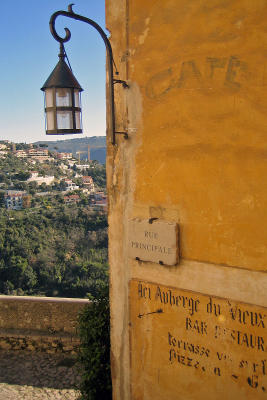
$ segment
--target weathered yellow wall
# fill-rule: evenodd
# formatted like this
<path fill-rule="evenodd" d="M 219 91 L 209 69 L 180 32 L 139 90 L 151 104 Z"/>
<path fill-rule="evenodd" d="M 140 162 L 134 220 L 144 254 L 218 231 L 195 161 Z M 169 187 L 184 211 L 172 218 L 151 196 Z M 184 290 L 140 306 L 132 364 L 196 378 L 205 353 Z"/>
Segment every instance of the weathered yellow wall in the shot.
<path fill-rule="evenodd" d="M 267 152 L 266 137 L 266 94 L 267 76 L 266 33 L 265 24 L 267 8 L 265 1 L 178 1 L 152 2 L 130 1 L 130 50 L 133 55 L 130 60 L 130 79 L 139 83 L 143 99 L 143 134 L 139 133 L 138 142 L 143 144 L 136 155 L 137 180 L 135 201 L 144 204 L 152 202 L 165 207 L 175 207 L 179 213 L 182 232 L 181 238 L 182 254 L 184 258 L 224 264 L 266 271 L 267 261 L 267 240 L 266 185 L 265 181 Z"/>
<path fill-rule="evenodd" d="M 120 136 L 117 147 L 108 146 L 108 179 L 109 201 L 112 328 L 112 346 L 114 398 L 122 400 L 131 399 L 151 399 L 145 384 L 138 396 L 134 394 L 137 380 L 130 354 L 136 350 L 130 346 L 130 336 L 146 331 L 130 329 L 131 319 L 129 315 L 133 300 L 127 288 L 132 279 L 166 285 L 207 295 L 267 307 L 267 214 L 266 210 L 267 188 L 267 148 L 266 139 L 267 117 L 267 32 L 266 28 L 267 4 L 265 0 L 109 0 L 107 4 L 107 26 L 110 31 L 115 60 L 121 73 L 121 79 L 127 79 L 131 89 L 116 88 L 117 125 L 119 129 L 128 128 L 130 138 L 127 142 Z M 180 266 L 166 267 L 151 263 L 142 263 L 129 258 L 127 252 L 127 240 L 129 221 L 135 217 L 146 219 L 154 217 L 180 224 Z M 240 398 L 262 398 L 264 391 L 247 394 L 249 384 L 244 393 L 240 388 Z M 197 391 L 189 395 L 185 390 L 174 398 L 199 399 Z M 152 351 L 151 338 L 143 342 L 140 337 L 140 347 Z M 232 398 L 223 392 L 220 398 L 211 391 L 211 399 Z M 153 400 L 164 397 L 162 388 L 154 395 Z M 154 356 L 160 364 L 160 354 Z M 224 388 L 223 379 L 218 388 Z M 177 385 L 180 376 L 177 371 Z"/>

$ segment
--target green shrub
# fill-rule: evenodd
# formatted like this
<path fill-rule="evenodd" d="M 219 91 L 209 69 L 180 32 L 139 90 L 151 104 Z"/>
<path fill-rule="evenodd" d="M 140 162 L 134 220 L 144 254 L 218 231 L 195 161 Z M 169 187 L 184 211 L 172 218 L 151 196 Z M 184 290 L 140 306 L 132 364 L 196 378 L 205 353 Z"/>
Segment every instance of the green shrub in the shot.
<path fill-rule="evenodd" d="M 79 316 L 79 334 L 81 342 L 79 354 L 80 376 L 80 389 L 83 400 L 112 400 L 112 391 L 110 369 L 110 321 L 109 304 L 108 287 L 106 286 L 97 297 L 90 302 L 83 310 Z"/>

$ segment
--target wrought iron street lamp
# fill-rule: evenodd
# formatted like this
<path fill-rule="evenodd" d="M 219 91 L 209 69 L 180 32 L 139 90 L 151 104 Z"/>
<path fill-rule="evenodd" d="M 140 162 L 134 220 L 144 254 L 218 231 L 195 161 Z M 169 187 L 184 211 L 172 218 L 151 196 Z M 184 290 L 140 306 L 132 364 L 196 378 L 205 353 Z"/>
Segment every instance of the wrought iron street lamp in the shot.
<path fill-rule="evenodd" d="M 41 89 L 45 92 L 46 133 L 50 135 L 82 133 L 81 118 L 81 91 L 83 90 L 65 61 L 66 54 L 64 47 L 64 43 L 70 40 L 71 34 L 68 28 L 64 28 L 66 33 L 64 39 L 57 34 L 55 27 L 56 18 L 61 15 L 77 20 L 85 22 L 94 27 L 99 33 L 105 43 L 107 54 L 108 90 L 107 97 L 108 95 L 109 108 L 108 117 L 109 121 L 108 126 L 110 130 L 110 136 L 113 146 L 116 142 L 116 134 L 123 134 L 125 138 L 129 138 L 127 132 L 122 132 L 116 131 L 115 120 L 114 87 L 116 83 L 122 84 L 124 88 L 128 88 L 126 81 L 114 78 L 113 67 L 114 62 L 112 48 L 110 42 L 102 28 L 94 21 L 85 17 L 74 13 L 72 8 L 73 4 L 69 4 L 68 11 L 57 11 L 51 17 L 49 22 L 51 34 L 60 44 L 59 62 L 58 63 Z"/>
<path fill-rule="evenodd" d="M 67 134 L 82 133 L 81 122 L 80 92 L 83 90 L 74 76 L 71 70 L 65 62 L 65 53 L 63 43 L 60 43 L 59 61 L 47 80 L 41 89 L 45 92 L 46 131 L 47 135 Z"/>

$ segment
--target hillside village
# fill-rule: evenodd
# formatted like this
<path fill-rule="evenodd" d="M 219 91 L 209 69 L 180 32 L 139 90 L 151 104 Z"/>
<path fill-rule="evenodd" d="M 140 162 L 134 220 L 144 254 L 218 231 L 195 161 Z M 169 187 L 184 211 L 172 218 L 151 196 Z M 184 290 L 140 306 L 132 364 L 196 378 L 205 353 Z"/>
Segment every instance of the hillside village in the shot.
<path fill-rule="evenodd" d="M 61 152 L 56 149 L 52 151 L 47 149 L 47 144 L 16 144 L 9 141 L 0 141 L 0 164 L 1 168 L 0 177 L 0 207 L 4 207 L 8 210 L 19 210 L 27 208 L 34 208 L 44 206 L 49 208 L 58 203 L 63 203 L 67 204 L 80 202 L 91 207 L 95 210 L 101 210 L 106 213 L 107 202 L 105 190 L 105 167 L 96 161 L 91 161 L 89 147 L 87 160 L 80 160 L 80 152 L 77 152 L 78 159 L 73 153 Z"/>
<path fill-rule="evenodd" d="M 90 161 L 90 153 L 87 153 L 87 159 L 80 159 L 81 150 L 77 150 L 73 153 L 60 151 L 56 148 L 49 150 L 46 143 L 18 144 L 3 139 L 0 143 L 0 294 L 19 295 L 33 295 L 77 297 L 95 296 L 98 286 L 102 286 L 108 279 L 107 250 L 107 226 L 106 171 L 104 165 L 95 160 Z"/>

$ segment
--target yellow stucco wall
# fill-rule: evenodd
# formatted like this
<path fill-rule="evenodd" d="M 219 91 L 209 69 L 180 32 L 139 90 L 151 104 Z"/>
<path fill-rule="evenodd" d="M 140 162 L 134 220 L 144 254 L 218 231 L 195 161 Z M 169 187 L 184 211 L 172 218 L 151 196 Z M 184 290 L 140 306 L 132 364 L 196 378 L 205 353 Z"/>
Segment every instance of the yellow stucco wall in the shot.
<path fill-rule="evenodd" d="M 130 2 L 130 50 L 133 55 L 130 60 L 129 79 L 138 82 L 143 97 L 143 132 L 139 132 L 138 143 L 142 144 L 136 155 L 136 182 L 135 202 L 148 203 L 153 199 L 154 204 L 178 209 L 182 232 L 181 238 L 182 256 L 186 258 L 243 267 L 251 269 L 266 270 L 267 262 L 267 240 L 266 185 L 265 179 L 267 151 L 266 138 L 266 87 L 267 83 L 266 62 L 266 1 L 180 1 Z"/>
<path fill-rule="evenodd" d="M 115 399 L 157 399 L 145 387 L 135 396 L 136 375 L 130 354 L 134 351 L 129 337 L 144 331 L 131 329 L 133 302 L 139 301 L 128 292 L 134 279 L 173 287 L 207 295 L 263 307 L 267 306 L 266 290 L 267 286 L 267 215 L 266 211 L 267 187 L 267 146 L 266 142 L 267 110 L 267 32 L 266 28 L 267 4 L 265 0 L 146 0 L 109 0 L 107 4 L 107 26 L 110 31 L 115 60 L 120 71 L 120 78 L 129 81 L 130 89 L 116 88 L 117 125 L 119 129 L 128 129 L 130 138 L 127 142 L 119 136 L 115 148 L 110 145 L 108 151 L 108 173 L 110 242 L 113 380 Z M 146 219 L 153 217 L 180 224 L 180 264 L 175 267 L 164 267 L 154 263 L 142 263 L 128 257 L 127 244 L 129 221 L 135 217 Z M 202 398 L 197 392 L 189 397 L 185 388 L 181 398 L 196 400 Z M 259 393 L 241 392 L 248 398 L 263 398 L 263 390 Z M 158 398 L 163 398 L 164 391 L 161 387 Z M 177 370 L 176 380 L 182 376 Z M 152 354 L 154 350 L 147 345 Z"/>

